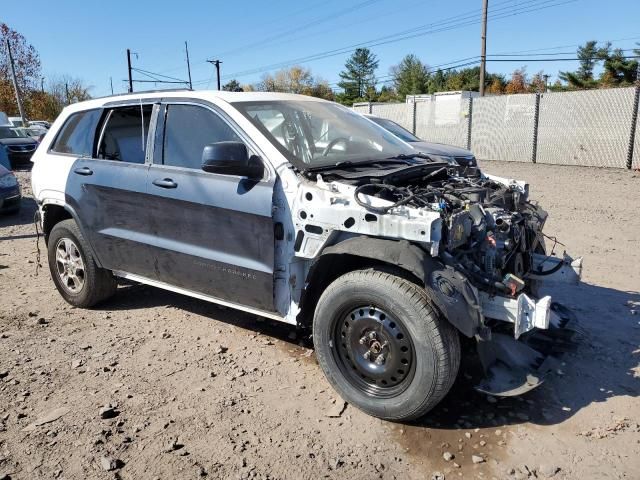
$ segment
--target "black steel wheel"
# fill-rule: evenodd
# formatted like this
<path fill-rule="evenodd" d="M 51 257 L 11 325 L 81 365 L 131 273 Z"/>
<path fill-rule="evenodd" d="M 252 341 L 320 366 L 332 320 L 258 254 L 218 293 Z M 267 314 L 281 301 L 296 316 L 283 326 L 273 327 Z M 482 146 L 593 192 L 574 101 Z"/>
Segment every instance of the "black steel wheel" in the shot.
<path fill-rule="evenodd" d="M 337 320 L 334 337 L 336 361 L 346 378 L 358 388 L 375 397 L 383 398 L 397 395 L 407 387 L 414 373 L 415 359 L 413 343 L 403 323 L 376 306 L 369 305 L 356 307 Z"/>
<path fill-rule="evenodd" d="M 329 382 L 345 400 L 369 414 L 385 419 L 401 421 L 418 418 L 435 406 L 447 393 L 456 377 L 460 359 L 460 345 L 457 331 L 446 320 L 439 317 L 429 301 L 423 288 L 405 279 L 385 271 L 370 269 L 347 273 L 330 284 L 320 297 L 314 314 L 313 335 L 316 357 Z"/>

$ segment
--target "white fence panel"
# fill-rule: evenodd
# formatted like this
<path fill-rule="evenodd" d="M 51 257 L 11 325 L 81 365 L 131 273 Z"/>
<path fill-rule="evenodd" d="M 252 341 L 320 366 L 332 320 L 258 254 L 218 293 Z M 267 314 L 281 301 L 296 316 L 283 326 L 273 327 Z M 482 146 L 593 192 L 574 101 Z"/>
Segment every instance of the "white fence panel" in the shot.
<path fill-rule="evenodd" d="M 514 95 L 477 98 L 473 100 L 472 123 L 472 138 L 471 149 L 479 160 L 496 160 L 520 162 L 531 162 L 533 154 L 536 94 L 531 94 Z"/>
<path fill-rule="evenodd" d="M 575 165 L 626 168 L 626 164 L 635 90 L 630 88 L 607 89 L 570 92 L 558 92 L 546 93 L 541 96 L 538 136 L 537 162 L 561 165 Z"/>
<path fill-rule="evenodd" d="M 419 101 L 416 104 L 416 136 L 424 140 L 458 146 L 463 148 L 467 148 L 469 123 L 468 116 L 470 99 L 466 98 L 455 97 L 455 98 L 443 100 L 439 99 L 435 100 Z"/>
<path fill-rule="evenodd" d="M 384 118 L 391 120 L 410 131 L 413 129 L 412 106 L 406 103 L 393 103 L 377 104 L 375 102 L 372 106 L 372 114 Z"/>

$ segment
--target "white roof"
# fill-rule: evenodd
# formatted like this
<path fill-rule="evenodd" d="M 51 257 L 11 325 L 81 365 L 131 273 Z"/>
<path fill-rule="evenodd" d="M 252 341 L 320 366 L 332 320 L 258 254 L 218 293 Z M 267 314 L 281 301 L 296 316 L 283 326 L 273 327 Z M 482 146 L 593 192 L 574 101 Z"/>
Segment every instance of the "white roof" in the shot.
<path fill-rule="evenodd" d="M 64 110 L 71 111 L 76 111 L 102 107 L 108 103 L 121 101 L 163 97 L 180 98 L 192 98 L 206 100 L 216 103 L 223 101 L 228 103 L 237 102 L 266 101 L 303 101 L 326 102 L 328 101 L 318 98 L 304 95 L 285 93 L 271 92 L 234 92 L 211 90 L 199 90 L 195 91 L 187 90 L 168 90 L 162 91 L 132 93 L 98 98 L 76 103 L 68 106 Z"/>

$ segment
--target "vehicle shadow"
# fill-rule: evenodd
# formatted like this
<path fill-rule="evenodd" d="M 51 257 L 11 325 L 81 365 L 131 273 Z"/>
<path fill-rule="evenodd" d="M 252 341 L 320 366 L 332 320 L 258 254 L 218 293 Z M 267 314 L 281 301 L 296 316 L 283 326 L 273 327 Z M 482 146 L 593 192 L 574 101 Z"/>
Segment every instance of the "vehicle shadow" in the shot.
<path fill-rule="evenodd" d="M 20 211 L 14 214 L 0 214 L 0 227 L 18 226 L 25 225 L 34 224 L 34 215 L 37 210 L 37 205 L 35 201 L 32 197 L 23 197 L 22 199 Z M 14 239 L 11 237 L 4 237 L 0 236 L 0 240 Z M 28 238 L 28 235 L 20 235 L 20 238 Z M 33 238 L 36 238 L 35 227 L 33 233 Z"/>
<path fill-rule="evenodd" d="M 267 335 L 277 339 L 296 345 L 300 342 L 290 339 L 291 332 L 296 332 L 296 327 L 235 309 L 226 307 L 165 290 L 137 283 L 131 283 L 120 286 L 115 296 L 93 308 L 95 309 L 117 311 L 142 309 L 163 306 L 168 306 L 187 311 L 192 314 L 199 315 L 220 321 L 237 327 Z M 311 342 L 304 345 L 311 348 Z"/>
<path fill-rule="evenodd" d="M 640 315 L 633 315 L 634 311 L 640 311 L 640 294 L 582 283 L 579 287 L 559 285 L 550 292 L 554 298 L 573 310 L 589 336 L 580 339 L 576 350 L 560 356 L 559 368 L 547 377 L 542 386 L 518 397 L 496 398 L 477 392 L 474 388 L 483 375 L 476 354 L 473 340 L 463 342 L 462 362 L 456 382 L 444 400 L 422 419 L 405 424 L 408 429 L 404 434 L 408 439 L 412 434 L 420 436 L 429 429 L 450 430 L 501 427 L 529 422 L 540 425 L 549 425 L 561 423 L 591 403 L 604 402 L 613 397 L 622 396 L 639 397 L 640 391 L 640 346 L 638 342 Z M 117 295 L 97 308 L 108 310 L 131 310 L 168 305 L 246 329 L 258 332 L 292 344 L 312 348 L 310 341 L 300 335 L 291 335 L 297 328 L 249 314 L 147 286 L 134 284 L 120 287 Z"/>
<path fill-rule="evenodd" d="M 640 317 L 632 313 L 640 310 L 640 294 L 583 283 L 578 286 L 559 285 L 548 293 L 556 300 L 571 308 L 587 333 L 587 337 L 578 337 L 577 349 L 560 356 L 559 368 L 548 376 L 540 387 L 518 397 L 493 398 L 478 392 L 473 388 L 482 374 L 474 347 L 467 348 L 458 377 L 452 389 L 442 402 L 424 418 L 410 424 L 414 426 L 443 429 L 476 428 L 489 428 L 529 422 L 539 425 L 549 425 L 561 423 L 585 407 L 595 402 L 604 402 L 613 397 L 622 396 L 639 397 L 640 393 L 640 355 L 638 335 Z"/>

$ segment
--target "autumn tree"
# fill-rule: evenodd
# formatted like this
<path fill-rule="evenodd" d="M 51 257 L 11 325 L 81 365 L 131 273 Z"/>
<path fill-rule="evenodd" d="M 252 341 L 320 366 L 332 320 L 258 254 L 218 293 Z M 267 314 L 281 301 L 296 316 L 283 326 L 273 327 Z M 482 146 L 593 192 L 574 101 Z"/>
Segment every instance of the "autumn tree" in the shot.
<path fill-rule="evenodd" d="M 545 76 L 543 71 L 539 71 L 531 77 L 528 86 L 528 90 L 532 93 L 542 93 L 546 91 L 547 87 Z"/>
<path fill-rule="evenodd" d="M 489 84 L 486 88 L 486 93 L 492 95 L 496 95 L 503 94 L 507 83 L 504 75 L 494 74 Z"/>
<path fill-rule="evenodd" d="M 25 37 L 4 23 L 0 23 L 0 110 L 12 114 L 18 111 L 11 79 L 10 61 L 7 46 L 7 40 L 10 44 L 14 63 L 17 82 L 21 91 L 25 93 L 36 88 L 41 81 L 41 65 L 39 56 L 35 48 L 26 41 Z"/>
<path fill-rule="evenodd" d="M 506 85 L 504 91 L 507 94 L 511 94 L 526 93 L 528 90 L 528 81 L 526 71 L 524 67 L 523 68 L 517 69 L 512 73 L 510 81 Z"/>
<path fill-rule="evenodd" d="M 0 23 L 0 110 L 14 116 L 18 112 L 13 85 L 11 80 L 10 63 L 5 41 L 9 40 L 14 61 L 17 81 L 23 97 L 23 101 L 27 117 L 31 119 L 54 120 L 66 105 L 90 99 L 90 87 L 84 83 L 81 79 L 67 75 L 49 79 L 45 89 L 42 83 L 40 58 L 36 50 L 21 34 L 13 30 L 4 23 Z"/>
<path fill-rule="evenodd" d="M 299 66 L 294 66 L 290 68 L 278 71 L 274 74 L 265 74 L 254 88 L 259 91 L 295 93 L 333 100 L 333 93 L 326 81 L 320 78 L 315 78 L 310 69 Z"/>

